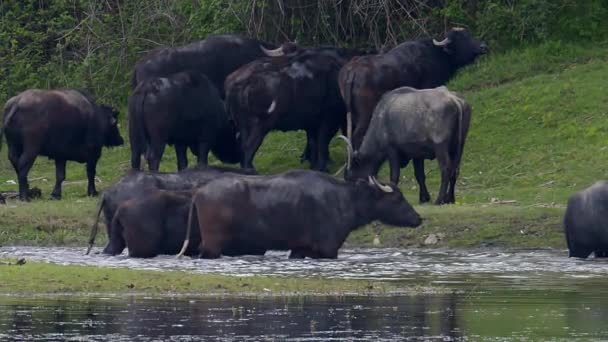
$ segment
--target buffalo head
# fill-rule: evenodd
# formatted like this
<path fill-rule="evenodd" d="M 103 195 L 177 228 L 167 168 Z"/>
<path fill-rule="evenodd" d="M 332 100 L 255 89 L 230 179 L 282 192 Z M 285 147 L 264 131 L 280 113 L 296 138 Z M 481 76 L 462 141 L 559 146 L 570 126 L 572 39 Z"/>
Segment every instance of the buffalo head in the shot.
<path fill-rule="evenodd" d="M 378 220 L 386 224 L 396 226 L 417 227 L 422 223 L 422 219 L 405 198 L 397 186 L 390 184 L 385 185 L 376 180 L 374 176 L 369 176 L 366 185 L 361 184 L 365 180 L 358 180 L 359 186 L 366 186 L 371 188 L 372 205 L 370 209 Z"/>
<path fill-rule="evenodd" d="M 110 147 L 123 145 L 124 141 L 120 134 L 118 126 L 118 118 L 119 112 L 114 108 L 110 106 L 104 105 L 100 105 L 99 108 L 100 111 L 104 120 L 106 120 L 104 136 L 104 145 Z"/>
<path fill-rule="evenodd" d="M 439 41 L 434 39 L 433 44 L 438 47 L 442 48 L 452 59 L 457 65 L 462 66 L 470 64 L 479 56 L 489 52 L 486 44 L 472 37 L 471 33 L 467 30 L 463 28 L 452 28 L 443 40 Z"/>

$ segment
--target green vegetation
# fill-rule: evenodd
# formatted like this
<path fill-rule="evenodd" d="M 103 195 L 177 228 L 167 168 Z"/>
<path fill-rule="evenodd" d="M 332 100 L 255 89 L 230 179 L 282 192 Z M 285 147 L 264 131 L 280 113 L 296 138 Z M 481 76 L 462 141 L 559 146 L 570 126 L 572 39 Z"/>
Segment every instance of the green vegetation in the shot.
<path fill-rule="evenodd" d="M 167 272 L 73 266 L 63 266 L 43 263 L 29 262 L 19 266 L 14 260 L 0 259 L 0 295 L 69 293 L 74 294 L 99 294 L 110 293 L 155 295 L 172 294 L 215 295 L 238 294 L 291 296 L 298 295 L 339 295 L 350 294 L 373 295 L 399 292 L 400 293 L 411 294 L 449 292 L 440 288 L 429 288 L 417 286 L 408 286 L 394 282 L 313 278 L 253 277 L 236 277 L 217 275 L 206 275 L 175 271 Z"/>

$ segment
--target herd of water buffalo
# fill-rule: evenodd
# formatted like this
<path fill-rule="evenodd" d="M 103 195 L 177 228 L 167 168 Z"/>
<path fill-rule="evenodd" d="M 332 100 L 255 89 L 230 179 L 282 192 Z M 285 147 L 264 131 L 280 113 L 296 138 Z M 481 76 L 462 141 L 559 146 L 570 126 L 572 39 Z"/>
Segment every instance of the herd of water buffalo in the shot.
<path fill-rule="evenodd" d="M 421 203 L 431 201 L 425 182 L 424 159 L 437 159 L 441 173 L 441 185 L 435 204 L 453 203 L 455 188 L 472 108 L 460 97 L 443 86 L 460 68 L 470 64 L 487 51 L 486 45 L 473 37 L 466 29 L 452 28 L 442 40 L 426 39 L 407 41 L 384 53 L 326 46 L 307 48 L 289 42 L 280 46 L 237 35 L 214 35 L 186 46 L 157 49 L 142 57 L 135 65 L 132 78 L 132 92 L 128 104 L 128 131 L 131 150 L 131 171 L 103 193 L 91 237 L 89 251 L 95 240 L 99 216 L 104 213 L 109 241 L 103 252 L 114 256 L 127 248 L 132 257 L 150 257 L 160 254 L 186 254 L 214 258 L 223 255 L 264 254 L 267 249 L 291 250 L 290 258 L 334 258 L 349 232 L 376 219 L 390 225 L 417 227 L 422 221 L 397 188 L 400 170 L 412 160 Z M 59 199 L 67 160 L 86 163 L 89 195 L 96 196 L 95 175 L 102 148 L 123 145 L 118 124 L 118 110 L 98 103 L 85 91 L 72 89 L 40 90 L 31 88 L 7 100 L 0 138 L 6 136 L 9 159 L 18 177 L 20 200 L 28 200 L 30 193 L 27 176 L 38 154 L 56 160 L 56 182 L 51 197 Z M 272 130 L 304 130 L 308 139 L 300 160 L 309 162 L 313 171 L 289 171 L 273 176 L 257 176 L 252 161 L 265 136 Z M 347 135 L 348 158 L 343 182 L 328 174 L 329 142 L 340 130 Z M 175 146 L 178 173 L 158 173 L 165 145 Z M 210 150 L 222 163 L 241 163 L 241 169 L 206 166 Z M 389 160 L 391 184 L 382 184 L 375 178 L 382 164 Z M 197 168 L 188 169 L 187 149 L 197 157 Z M 140 172 L 143 155 L 151 172 Z"/>

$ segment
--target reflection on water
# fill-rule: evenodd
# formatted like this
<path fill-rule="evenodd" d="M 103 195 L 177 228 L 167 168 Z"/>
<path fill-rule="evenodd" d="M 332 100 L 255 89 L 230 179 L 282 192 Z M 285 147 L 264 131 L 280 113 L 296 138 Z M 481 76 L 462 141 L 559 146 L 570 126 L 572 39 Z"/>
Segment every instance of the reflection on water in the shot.
<path fill-rule="evenodd" d="M 5 298 L 0 300 L 0 339 L 51 340 L 62 339 L 127 341 L 136 339 L 144 341 L 161 340 L 292 340 L 296 341 L 317 340 L 361 340 L 382 341 L 424 338 L 447 341 L 458 340 L 540 340 L 604 339 L 608 338 L 608 327 L 605 323 L 608 312 L 608 300 L 582 294 L 551 294 L 534 293 L 514 294 L 473 295 L 459 294 L 404 297 L 339 297 L 265 298 L 261 299 L 241 298 L 179 298 L 151 299 L 132 297 L 127 299 L 93 298 Z"/>
<path fill-rule="evenodd" d="M 567 259 L 565 251 L 520 251 L 498 250 L 458 251 L 376 249 L 342 250 L 338 260 L 288 260 L 285 253 L 270 253 L 263 257 L 224 258 L 217 260 L 176 259 L 168 255 L 147 260 L 97 255 L 83 256 L 83 249 L 63 248 L 1 247 L 0 257 L 20 257 L 63 264 L 96 265 L 139 269 L 172 270 L 179 269 L 191 272 L 239 275 L 267 275 L 301 277 L 315 276 L 341 278 L 383 279 L 407 285 L 438 285 L 455 291 L 451 294 L 431 294 L 416 296 L 353 297 L 173 298 L 114 297 L 110 298 L 44 298 L 0 297 L 0 339 L 52 340 L 73 338 L 77 340 L 300 340 L 381 340 L 427 339 L 447 341 L 458 340 L 530 340 L 608 340 L 608 261 L 597 259 L 583 260 Z"/>

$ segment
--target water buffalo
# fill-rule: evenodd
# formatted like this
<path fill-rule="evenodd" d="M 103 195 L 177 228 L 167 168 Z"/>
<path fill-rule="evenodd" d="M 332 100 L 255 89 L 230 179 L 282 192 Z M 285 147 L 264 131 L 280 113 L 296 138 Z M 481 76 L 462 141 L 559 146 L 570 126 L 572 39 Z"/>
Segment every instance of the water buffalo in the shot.
<path fill-rule="evenodd" d="M 129 130 L 131 149 L 131 165 L 133 169 L 140 169 L 141 155 L 146 152 L 150 171 L 158 171 L 166 143 L 175 145 L 177 160 L 177 169 L 181 170 L 187 167 L 187 147 L 198 157 L 198 164 L 202 166 L 207 165 L 209 149 L 222 161 L 229 163 L 239 162 L 241 158 L 240 144 L 237 142 L 235 126 L 229 121 L 218 91 L 206 76 L 197 72 L 179 72 L 166 77 L 151 78 L 141 82 L 129 99 Z"/>
<path fill-rule="evenodd" d="M 236 178 L 221 178 L 208 183 L 193 195 L 189 218 L 190 223 L 197 216 L 202 240 L 201 256 L 205 258 L 217 258 L 224 253 L 226 247 L 235 242 L 247 243 L 249 248 L 291 250 L 290 258 L 336 258 L 339 249 L 350 232 L 377 219 L 389 225 L 416 227 L 421 224 L 421 218 L 407 202 L 397 187 L 378 183 L 372 176 L 369 180 L 353 183 L 338 180 L 327 174 L 314 171 L 296 170 L 273 176 L 251 176 Z M 186 239 L 182 252 L 189 244 Z"/>
<path fill-rule="evenodd" d="M 398 185 L 400 168 L 406 166 L 410 159 L 414 160 L 415 175 L 420 188 L 420 201 L 425 202 L 431 200 L 426 187 L 423 159 L 437 159 L 441 173 L 441 184 L 436 204 L 454 203 L 455 199 L 454 193 L 465 141 L 470 123 L 471 107 L 456 94 L 443 87 L 419 90 L 408 87 L 398 88 L 383 95 L 374 112 L 368 129 L 358 150 L 353 153 L 345 174 L 345 179 L 351 180 L 364 179 L 371 175 L 376 175 L 384 161 L 389 160 L 391 182 Z"/>
<path fill-rule="evenodd" d="M 269 52 L 273 57 L 259 59 L 240 68 L 227 77 L 225 84 L 226 104 L 229 114 L 236 123 L 240 132 L 243 155 L 241 165 L 245 168 L 253 168 L 253 159 L 266 134 L 272 130 L 290 131 L 295 130 L 305 130 L 307 135 L 307 146 L 302 159 L 310 159 L 311 168 L 326 172 L 329 155 L 328 145 L 331 139 L 344 123 L 346 110 L 338 89 L 337 74 L 342 65 L 359 52 L 351 50 L 331 47 L 323 47 L 311 49 L 301 48 L 287 55 L 279 56 L 275 53 Z"/>
<path fill-rule="evenodd" d="M 593 252 L 596 257 L 608 257 L 608 223 L 606 219 L 608 216 L 608 182 L 600 181 L 587 188 L 574 194 L 569 198 L 565 215 L 564 220 L 565 235 L 569 251 L 569 257 L 586 258 Z"/>
<path fill-rule="evenodd" d="M 232 34 L 223 34 L 221 35 L 210 35 L 206 39 L 183 46 L 157 49 L 145 55 L 136 63 L 132 78 L 132 89 L 136 88 L 139 83 L 147 79 L 165 77 L 175 73 L 190 70 L 196 71 L 205 74 L 217 88 L 223 98 L 223 87 L 226 76 L 241 66 L 265 55 L 259 46 L 271 49 L 275 48 L 274 45 L 255 39 L 248 38 Z"/>
<path fill-rule="evenodd" d="M 251 174 L 246 170 L 222 167 L 208 166 L 209 167 L 198 169 L 188 169 L 175 173 L 149 173 L 132 170 L 117 182 L 104 191 L 101 197 L 96 215 L 95 220 L 91 228 L 91 232 L 87 254 L 89 253 L 95 241 L 98 228 L 99 216 L 104 213 L 108 243 L 103 250 L 103 254 L 115 255 L 120 254 L 124 248 L 125 244 L 121 234 L 115 235 L 112 220 L 119 206 L 126 201 L 131 199 L 143 197 L 145 193 L 151 189 L 156 189 L 180 191 L 193 189 L 203 185 L 213 179 L 226 174 Z"/>
<path fill-rule="evenodd" d="M 130 257 L 145 258 L 155 257 L 160 254 L 177 254 L 180 250 L 186 229 L 187 217 L 192 191 L 170 191 L 151 188 L 143 191 L 140 196 L 124 201 L 118 206 L 111 223 L 113 229 L 110 244 L 116 247 L 113 253 L 120 254 L 126 245 Z M 200 233 L 195 230 L 190 238 L 198 244 L 200 240 Z M 195 248 L 190 248 L 185 254 L 192 255 L 199 251 Z"/>
<path fill-rule="evenodd" d="M 8 100 L 4 108 L 3 128 L 0 132 L 0 144 L 3 131 L 6 136 L 9 151 L 8 157 L 18 177 L 20 199 L 27 202 L 29 186 L 27 176 L 37 156 L 42 155 L 55 160 L 56 172 L 56 183 L 51 195 L 55 199 L 61 198 L 61 186 L 65 176 L 66 160 L 86 163 L 88 182 L 88 196 L 97 196 L 95 185 L 96 166 L 100 157 L 103 145 L 109 147 L 123 145 L 123 140 L 118 130 L 117 121 L 118 112 L 111 107 L 104 105 L 97 105 L 91 96 L 82 91 L 69 89 L 53 90 L 41 90 L 33 89 L 24 91 Z"/>
<path fill-rule="evenodd" d="M 448 32 L 446 38 L 440 41 L 428 39 L 404 42 L 384 54 L 359 57 L 346 64 L 339 73 L 339 86 L 347 108 L 349 119 L 349 137 L 356 149 L 360 146 L 371 119 L 374 108 L 382 95 L 386 92 L 399 87 L 407 86 L 419 89 L 434 88 L 444 84 L 455 74 L 458 69 L 474 62 L 477 57 L 488 52 L 485 43 L 475 40 L 467 30 L 460 28 L 453 28 Z"/>

